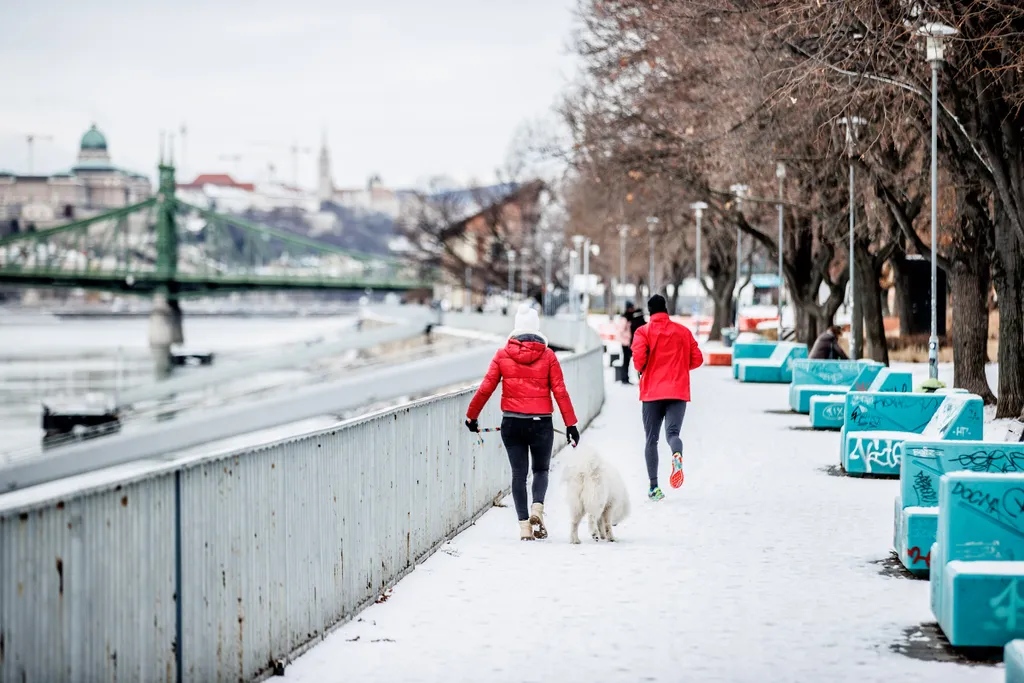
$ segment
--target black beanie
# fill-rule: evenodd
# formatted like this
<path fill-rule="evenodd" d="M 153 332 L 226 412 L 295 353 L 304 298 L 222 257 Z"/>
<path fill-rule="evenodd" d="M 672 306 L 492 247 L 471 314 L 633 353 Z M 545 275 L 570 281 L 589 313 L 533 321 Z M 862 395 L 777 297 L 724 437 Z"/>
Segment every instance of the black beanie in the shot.
<path fill-rule="evenodd" d="M 651 315 L 658 313 L 667 313 L 667 306 L 665 298 L 658 294 L 656 294 L 648 300 L 648 310 Z"/>

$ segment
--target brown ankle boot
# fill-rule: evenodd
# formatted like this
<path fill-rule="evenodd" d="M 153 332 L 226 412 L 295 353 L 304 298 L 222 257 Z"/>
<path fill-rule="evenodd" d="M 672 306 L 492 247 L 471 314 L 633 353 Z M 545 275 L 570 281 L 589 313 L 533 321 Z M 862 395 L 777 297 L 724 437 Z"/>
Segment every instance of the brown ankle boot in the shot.
<path fill-rule="evenodd" d="M 535 540 L 533 529 L 530 520 L 519 520 L 520 530 L 520 540 Z"/>
<path fill-rule="evenodd" d="M 543 518 L 543 503 L 534 502 L 532 506 L 529 521 L 534 528 L 534 534 L 537 539 L 545 539 L 548 535 Z"/>

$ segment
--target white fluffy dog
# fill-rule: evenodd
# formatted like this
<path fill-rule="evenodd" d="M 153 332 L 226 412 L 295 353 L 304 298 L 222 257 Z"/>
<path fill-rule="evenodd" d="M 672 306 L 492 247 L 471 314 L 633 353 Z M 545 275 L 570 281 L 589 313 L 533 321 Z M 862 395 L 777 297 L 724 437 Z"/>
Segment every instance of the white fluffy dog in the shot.
<path fill-rule="evenodd" d="M 628 491 L 620 474 L 610 463 L 595 452 L 580 446 L 564 467 L 562 478 L 567 484 L 567 497 L 570 513 L 570 542 L 579 545 L 578 528 L 583 516 L 587 514 L 591 536 L 596 540 L 614 541 L 612 527 L 626 518 L 630 511 Z"/>

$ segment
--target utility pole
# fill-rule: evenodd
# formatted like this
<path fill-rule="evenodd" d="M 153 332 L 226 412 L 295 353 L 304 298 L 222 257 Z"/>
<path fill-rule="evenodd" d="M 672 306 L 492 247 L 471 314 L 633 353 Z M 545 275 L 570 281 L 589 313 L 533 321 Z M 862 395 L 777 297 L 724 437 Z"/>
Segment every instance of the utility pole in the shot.
<path fill-rule="evenodd" d="M 53 137 L 49 135 L 45 135 L 34 133 L 30 133 L 25 135 L 28 151 L 28 174 L 30 175 L 34 173 L 34 144 L 36 140 L 53 142 Z"/>

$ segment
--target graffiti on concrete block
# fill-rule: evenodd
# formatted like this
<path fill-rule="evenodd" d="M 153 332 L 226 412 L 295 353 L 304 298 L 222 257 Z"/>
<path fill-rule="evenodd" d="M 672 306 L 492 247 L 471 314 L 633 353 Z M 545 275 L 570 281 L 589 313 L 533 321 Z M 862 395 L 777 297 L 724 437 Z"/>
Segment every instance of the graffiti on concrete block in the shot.
<path fill-rule="evenodd" d="M 975 472 L 1002 473 L 1024 472 L 1024 452 L 1013 452 L 997 448 L 992 450 L 980 449 L 974 452 L 960 455 L 954 460 L 962 469 Z"/>
<path fill-rule="evenodd" d="M 914 482 L 913 487 L 917 495 L 919 505 L 927 507 L 933 507 L 938 505 L 938 496 L 933 484 L 932 477 L 923 471 L 918 471 L 914 478 Z"/>
<path fill-rule="evenodd" d="M 869 474 L 881 470 L 890 471 L 894 469 L 898 471 L 902 456 L 903 440 L 861 438 L 856 440 L 856 446 L 850 454 L 850 460 L 861 460 L 864 464 L 865 472 Z"/>
<path fill-rule="evenodd" d="M 836 420 L 842 419 L 844 408 L 843 404 L 830 404 L 825 406 L 822 412 L 822 414 L 825 419 Z"/>
<path fill-rule="evenodd" d="M 923 562 L 926 567 L 930 568 L 930 558 L 931 552 L 925 555 L 922 555 L 920 548 L 915 546 L 908 549 L 908 556 L 911 561 L 911 567 L 919 562 Z"/>
<path fill-rule="evenodd" d="M 993 610 L 993 617 L 996 622 L 997 627 L 1011 631 L 1016 629 L 1019 623 L 1024 624 L 1024 601 L 1021 597 L 1018 590 L 1018 578 L 1010 581 L 1006 589 L 989 601 L 989 605 Z"/>

